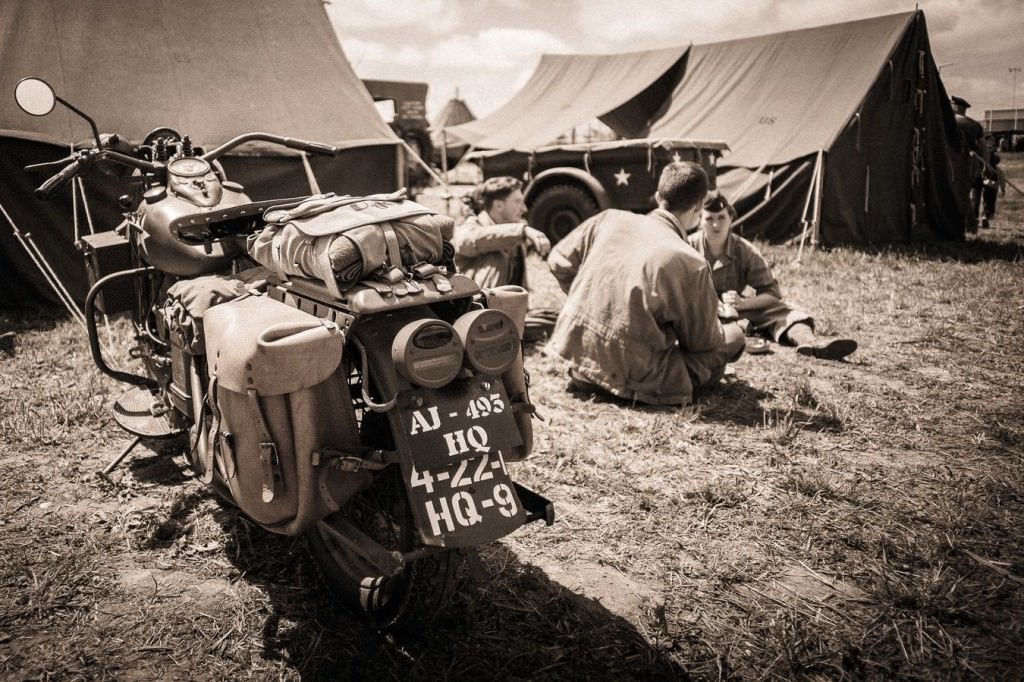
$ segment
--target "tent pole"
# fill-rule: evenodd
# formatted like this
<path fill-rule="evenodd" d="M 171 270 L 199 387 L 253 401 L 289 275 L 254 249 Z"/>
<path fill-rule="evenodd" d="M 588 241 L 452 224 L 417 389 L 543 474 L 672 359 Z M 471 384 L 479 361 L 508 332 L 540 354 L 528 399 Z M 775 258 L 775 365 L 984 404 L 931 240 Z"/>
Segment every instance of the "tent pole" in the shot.
<path fill-rule="evenodd" d="M 731 204 L 735 205 L 735 200 L 741 197 L 746 190 L 754 181 L 764 169 L 766 164 L 763 164 L 753 171 L 753 172 L 732 194 L 732 196 L 728 198 Z"/>
<path fill-rule="evenodd" d="M 72 298 L 48 264 L 42 254 L 31 239 L 30 234 L 22 232 L 17 226 L 5 208 L 0 203 L 0 211 L 11 227 L 14 235 L 29 256 L 48 284 L 74 319 L 85 329 L 86 325 L 84 314 L 79 311 Z"/>
<path fill-rule="evenodd" d="M 85 215 L 90 234 L 95 234 L 94 224 L 92 219 L 84 186 L 84 182 L 80 176 L 75 178 L 75 180 L 78 184 L 78 189 L 81 196 L 81 200 L 83 211 Z"/>
<path fill-rule="evenodd" d="M 404 139 L 401 142 L 407 153 L 411 155 L 414 160 L 428 172 L 428 174 L 444 187 L 447 188 L 447 184 L 446 180 L 439 176 L 434 169 L 429 166 L 408 144 Z"/>
<path fill-rule="evenodd" d="M 308 152 L 301 152 L 300 155 L 304 169 L 311 192 L 311 194 L 317 195 L 321 194 L 321 191 L 310 163 L 308 159 Z"/>
<path fill-rule="evenodd" d="M 472 152 L 476 150 L 476 145 L 469 145 L 464 153 L 461 155 L 457 164 L 462 162 L 466 157 L 468 155 Z"/>
<path fill-rule="evenodd" d="M 821 238 L 821 217 L 822 195 L 824 169 L 823 162 L 824 150 L 819 150 L 817 163 L 818 169 L 815 188 L 815 207 L 813 217 L 813 223 L 811 241 L 811 246 L 819 246 Z"/>
<path fill-rule="evenodd" d="M 797 257 L 795 262 L 798 266 L 800 263 L 809 225 L 807 218 L 810 202 L 816 186 L 820 168 L 820 157 L 816 162 L 810 179 L 809 188 L 806 198 L 801 218 L 802 230 Z"/>
<path fill-rule="evenodd" d="M 970 155 L 981 161 L 985 168 L 986 168 L 993 173 L 999 173 L 989 162 L 982 158 L 976 153 L 972 151 Z M 1006 183 L 1020 194 L 1024 195 L 1024 191 L 1007 178 L 1003 178 Z"/>
<path fill-rule="evenodd" d="M 442 177 L 447 181 L 448 176 L 447 153 L 447 132 L 443 127 L 441 130 L 441 151 Z M 452 197 L 451 192 L 446 189 L 443 196 L 445 203 L 445 215 L 451 216 L 451 203 Z"/>

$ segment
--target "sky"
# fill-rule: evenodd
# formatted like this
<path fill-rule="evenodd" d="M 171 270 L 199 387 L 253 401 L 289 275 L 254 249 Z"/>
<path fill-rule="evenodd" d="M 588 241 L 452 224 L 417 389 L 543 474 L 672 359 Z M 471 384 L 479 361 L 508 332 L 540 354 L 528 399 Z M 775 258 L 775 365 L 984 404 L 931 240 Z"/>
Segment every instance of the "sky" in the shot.
<path fill-rule="evenodd" d="M 358 77 L 428 82 L 427 118 L 433 120 L 449 99 L 459 96 L 479 119 L 504 105 L 526 83 L 544 53 L 611 53 L 715 42 L 922 9 L 925 14 L 933 54 L 948 93 L 966 98 L 972 106 L 968 113 L 981 121 L 986 109 L 1012 108 L 1016 80 L 1016 106 L 1024 108 L 1024 2 L 1016 0 L 838 0 L 325 0 L 327 11 L 344 50 Z"/>

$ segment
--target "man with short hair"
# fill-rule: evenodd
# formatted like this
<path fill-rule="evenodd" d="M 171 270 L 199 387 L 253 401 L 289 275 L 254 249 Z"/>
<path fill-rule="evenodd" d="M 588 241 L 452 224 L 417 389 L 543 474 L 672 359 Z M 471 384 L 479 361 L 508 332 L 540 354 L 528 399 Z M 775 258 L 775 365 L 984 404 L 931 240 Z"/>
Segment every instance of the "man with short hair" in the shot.
<path fill-rule="evenodd" d="M 699 165 L 688 162 L 671 163 L 661 172 L 656 199 L 659 207 L 646 216 L 609 208 L 584 222 L 557 244 L 548 258 L 549 268 L 568 296 L 547 348 L 570 362 L 570 379 L 577 388 L 603 391 L 627 400 L 657 405 L 675 405 L 692 403 L 694 388 L 714 386 L 722 377 L 727 363 L 736 360 L 744 349 L 743 331 L 736 325 L 719 322 L 719 304 L 706 261 L 685 241 L 686 230 L 696 225 L 708 187 L 707 175 Z"/>
<path fill-rule="evenodd" d="M 724 304 L 733 308 L 739 318 L 747 320 L 749 333 L 770 337 L 776 343 L 796 346 L 797 354 L 823 359 L 841 360 L 857 349 L 857 342 L 849 338 L 820 338 L 815 335 L 813 317 L 783 300 L 781 290 L 767 261 L 752 243 L 733 233 L 732 226 L 738 212 L 721 192 L 716 191 L 708 194 L 704 202 L 700 229 L 687 237 L 688 242 L 708 263 L 715 289 Z M 766 346 L 753 344 L 746 349 L 752 353 L 757 349 L 767 350 Z M 750 296 L 741 295 L 749 288 L 755 292 Z"/>
<path fill-rule="evenodd" d="M 527 249 L 532 249 L 545 258 L 550 250 L 550 243 L 544 233 L 528 225 L 523 219 L 527 211 L 520 182 L 509 175 L 485 180 L 476 190 L 481 210 L 456 228 L 453 240 L 456 266 L 459 272 L 473 279 L 482 288 L 510 284 L 526 286 L 525 260 Z"/>
<path fill-rule="evenodd" d="M 983 172 L 989 159 L 988 146 L 984 137 L 984 129 L 980 123 L 966 114 L 966 110 L 972 105 L 964 99 L 957 96 L 951 96 L 951 103 L 955 113 L 956 124 L 961 138 L 961 151 L 967 162 L 969 189 L 968 208 L 972 213 L 966 218 L 966 228 L 968 232 L 976 232 L 978 228 L 978 221 L 981 205 L 983 186 Z"/>

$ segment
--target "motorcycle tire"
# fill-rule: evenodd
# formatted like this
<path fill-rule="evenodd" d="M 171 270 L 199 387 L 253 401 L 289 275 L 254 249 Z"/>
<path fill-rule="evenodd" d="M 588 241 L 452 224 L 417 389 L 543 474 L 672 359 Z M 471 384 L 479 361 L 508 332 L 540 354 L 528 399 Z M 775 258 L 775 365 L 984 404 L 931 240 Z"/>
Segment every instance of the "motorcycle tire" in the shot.
<path fill-rule="evenodd" d="M 407 564 L 397 576 L 383 576 L 361 557 L 342 545 L 318 524 L 306 533 L 307 543 L 320 573 L 333 592 L 346 603 L 353 612 L 373 628 L 381 631 L 405 629 L 429 624 L 445 609 L 455 591 L 456 573 L 462 557 L 456 550 L 439 550 Z M 416 538 L 417 532 L 397 469 L 383 471 L 375 484 L 352 497 L 338 513 L 389 551 L 407 552 L 418 546 Z"/>

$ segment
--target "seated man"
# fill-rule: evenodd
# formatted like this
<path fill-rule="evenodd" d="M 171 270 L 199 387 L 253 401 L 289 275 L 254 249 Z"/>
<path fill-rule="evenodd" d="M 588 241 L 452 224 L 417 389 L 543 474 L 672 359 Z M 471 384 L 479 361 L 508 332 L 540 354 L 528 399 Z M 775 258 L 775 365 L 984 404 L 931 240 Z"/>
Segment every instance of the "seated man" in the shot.
<path fill-rule="evenodd" d="M 477 190 L 482 209 L 456 228 L 453 239 L 456 267 L 459 272 L 473 279 L 482 288 L 510 284 L 526 286 L 525 258 L 527 248 L 532 248 L 542 257 L 546 257 L 550 249 L 549 241 L 544 233 L 527 225 L 523 218 L 527 212 L 520 182 L 512 177 L 505 176 L 487 179 Z"/>
<path fill-rule="evenodd" d="M 793 307 L 782 300 L 781 291 L 765 259 L 749 241 L 732 233 L 732 223 L 736 215 L 735 210 L 725 197 L 716 191 L 704 201 L 700 229 L 688 236 L 688 241 L 706 261 L 710 269 L 715 289 L 724 304 L 732 306 L 739 317 L 749 321 L 748 331 L 768 336 L 777 343 L 785 343 L 797 346 L 797 352 L 804 355 L 828 359 L 842 359 L 857 349 L 856 341 L 844 338 L 818 339 L 813 332 L 814 322 L 809 314 Z M 736 292 L 742 292 L 748 286 L 754 289 L 755 295 L 743 298 Z"/>
<path fill-rule="evenodd" d="M 685 241 L 686 228 L 696 225 L 709 182 L 701 166 L 686 161 L 668 164 L 660 176 L 656 198 L 659 207 L 646 216 L 620 210 L 608 209 L 585 221 L 557 244 L 548 259 L 549 268 L 568 296 L 547 348 L 570 362 L 570 377 L 584 388 L 596 387 L 621 398 L 657 405 L 689 404 L 692 400 L 694 388 L 715 385 L 723 375 L 727 363 L 736 360 L 744 349 L 743 331 L 735 324 L 723 326 L 718 319 L 718 303 L 707 264 Z"/>

